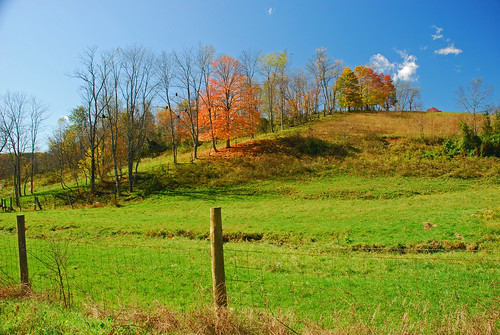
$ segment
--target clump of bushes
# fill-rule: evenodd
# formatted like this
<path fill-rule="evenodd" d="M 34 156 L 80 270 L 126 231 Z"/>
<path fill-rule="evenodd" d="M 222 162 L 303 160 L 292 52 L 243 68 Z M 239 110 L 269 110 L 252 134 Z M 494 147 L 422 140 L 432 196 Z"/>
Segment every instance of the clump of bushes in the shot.
<path fill-rule="evenodd" d="M 451 138 L 445 141 L 443 148 L 446 154 L 450 157 L 461 155 L 471 156 L 492 157 L 500 157 L 500 115 L 498 112 L 492 117 L 486 112 L 482 126 L 481 131 L 478 133 L 465 122 L 461 121 L 459 125 L 461 133 L 459 138 Z"/>

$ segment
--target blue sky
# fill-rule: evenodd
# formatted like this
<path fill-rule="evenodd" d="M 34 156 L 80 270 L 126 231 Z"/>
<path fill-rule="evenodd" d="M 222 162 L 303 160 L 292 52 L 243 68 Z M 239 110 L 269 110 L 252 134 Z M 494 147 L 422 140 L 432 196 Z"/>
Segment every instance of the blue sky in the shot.
<path fill-rule="evenodd" d="M 77 80 L 68 76 L 79 67 L 79 55 L 87 46 L 96 45 L 102 50 L 139 45 L 149 48 L 156 52 L 175 50 L 179 51 L 200 43 L 214 46 L 218 54 L 227 54 L 237 58 L 244 49 L 254 49 L 266 52 L 287 50 L 292 56 L 292 67 L 303 67 L 317 48 L 325 47 L 331 57 L 343 60 L 345 65 L 353 67 L 377 61 L 381 68 L 399 78 L 412 80 L 421 87 L 424 108 L 436 107 L 445 111 L 460 111 L 454 99 L 457 87 L 466 85 L 473 79 L 479 77 L 496 88 L 491 102 L 500 103 L 500 0 L 456 1 L 399 0 L 395 1 L 275 0 L 192 1 L 148 0 L 0 0 L 0 94 L 10 91 L 20 91 L 37 97 L 49 105 L 50 118 L 46 121 L 47 134 L 54 128 L 58 119 L 80 104 Z"/>

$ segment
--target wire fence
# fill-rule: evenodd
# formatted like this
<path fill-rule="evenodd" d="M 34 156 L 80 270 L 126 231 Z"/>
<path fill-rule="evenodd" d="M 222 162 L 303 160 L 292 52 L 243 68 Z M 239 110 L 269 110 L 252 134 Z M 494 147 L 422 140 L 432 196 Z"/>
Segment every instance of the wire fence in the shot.
<path fill-rule="evenodd" d="M 227 271 L 230 282 L 237 292 L 247 287 L 254 287 L 248 290 L 252 295 L 251 305 L 260 308 L 291 310 L 308 317 L 317 317 L 355 310 L 360 314 L 371 317 L 378 308 L 384 308 L 384 313 L 394 312 L 401 314 L 410 310 L 414 313 L 421 311 L 440 313 L 452 307 L 464 306 L 471 311 L 478 311 L 493 306 L 498 306 L 499 298 L 498 253 L 478 254 L 467 253 L 412 255 L 376 254 L 352 252 L 343 249 L 333 253 L 301 252 L 277 252 L 257 251 L 251 252 L 226 250 L 226 257 L 233 261 Z M 248 304 L 243 297 L 239 296 L 244 305 Z"/>
<path fill-rule="evenodd" d="M 226 243 L 224 251 L 226 278 L 229 307 L 252 308 L 272 313 L 290 312 L 301 318 L 321 320 L 325 316 L 354 311 L 367 317 L 380 317 L 382 323 L 388 314 L 413 313 L 416 318 L 426 313 L 437 317 L 460 307 L 474 313 L 500 307 L 499 250 L 477 251 L 462 251 L 410 254 L 407 249 L 403 255 L 396 251 L 356 252 L 341 248 L 292 248 L 261 243 Z M 194 310 L 211 303 L 212 296 L 210 245 L 208 241 L 199 241 L 167 239 L 132 240 L 127 244 L 119 244 L 111 239 L 90 242 L 83 239 L 52 239 L 30 238 L 27 231 L 28 262 L 31 287 L 34 293 L 73 305 L 94 304 L 103 308 L 118 309 L 132 306 L 142 308 L 157 305 L 164 305 L 180 311 Z M 0 234 L 0 285 L 18 285 L 19 269 L 16 234 L 5 232 Z"/>

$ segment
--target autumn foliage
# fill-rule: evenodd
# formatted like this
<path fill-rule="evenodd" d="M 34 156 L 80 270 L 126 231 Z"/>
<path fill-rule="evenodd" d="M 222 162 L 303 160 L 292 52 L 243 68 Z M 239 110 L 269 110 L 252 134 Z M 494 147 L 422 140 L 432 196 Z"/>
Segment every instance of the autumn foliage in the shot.
<path fill-rule="evenodd" d="M 201 93 L 200 124 L 201 134 L 200 139 L 226 140 L 226 147 L 230 147 L 230 141 L 239 136 L 247 136 L 255 133 L 259 121 L 260 113 L 258 108 L 261 103 L 258 97 L 258 87 L 248 84 L 245 77 L 242 73 L 239 66 L 238 61 L 228 56 L 222 56 L 216 60 L 212 64 L 213 69 L 207 90 Z"/>
<path fill-rule="evenodd" d="M 336 85 L 339 92 L 339 103 L 341 107 L 350 109 L 353 108 L 363 108 L 366 110 L 372 110 L 379 106 L 384 109 L 388 110 L 394 103 L 395 99 L 395 89 L 390 75 L 379 74 L 370 68 L 362 66 L 357 66 L 353 72 L 349 67 L 345 67 Z"/>

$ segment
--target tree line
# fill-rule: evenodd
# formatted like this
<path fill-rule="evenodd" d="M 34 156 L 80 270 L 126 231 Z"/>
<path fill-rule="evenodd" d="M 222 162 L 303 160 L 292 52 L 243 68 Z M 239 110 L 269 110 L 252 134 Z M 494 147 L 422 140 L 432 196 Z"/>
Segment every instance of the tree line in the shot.
<path fill-rule="evenodd" d="M 287 51 L 265 53 L 249 50 L 242 52 L 238 59 L 225 55 L 217 56 L 214 48 L 205 44 L 188 49 L 157 54 L 143 47 L 119 48 L 101 51 L 96 47 L 88 47 L 80 54 L 80 66 L 71 76 L 80 83 L 80 104 L 67 117 L 60 119 L 49 140 L 50 169 L 57 171 L 57 178 L 63 189 L 73 182 L 79 190 L 82 184 L 88 184 L 91 193 L 97 192 L 97 180 L 112 174 L 117 197 L 122 195 L 124 179 L 129 192 L 133 191 L 137 181 L 139 164 L 146 155 L 170 149 L 176 164 L 179 146 L 191 145 L 192 159 L 197 159 L 200 141 L 210 141 L 213 150 L 217 151 L 217 144 L 223 141 L 228 148 L 234 138 L 245 136 L 253 137 L 257 132 L 275 132 L 339 111 L 365 110 L 414 109 L 419 105 L 419 88 L 409 83 L 393 83 L 390 75 L 376 72 L 368 66 L 357 66 L 353 71 L 328 55 L 326 48 L 317 49 L 304 68 L 291 68 L 291 60 Z M 6 93 L 1 104 L 2 118 L 0 149 L 11 157 L 11 162 L 16 199 L 22 195 L 23 171 L 29 169 L 30 191 L 33 192 L 37 136 L 47 108 L 37 100 L 18 93 Z"/>
<path fill-rule="evenodd" d="M 7 92 L 3 97 L 0 106 L 0 152 L 8 152 L 3 158 L 2 170 L 1 177 L 9 170 L 11 173 L 16 204 L 19 205 L 19 200 L 22 195 L 27 193 L 26 189 L 29 181 L 29 191 L 32 195 L 34 191 L 34 178 L 36 162 L 36 150 L 42 123 L 46 116 L 47 110 L 47 106 L 35 97 L 16 92 Z M 10 169 L 5 168 L 7 165 Z"/>

